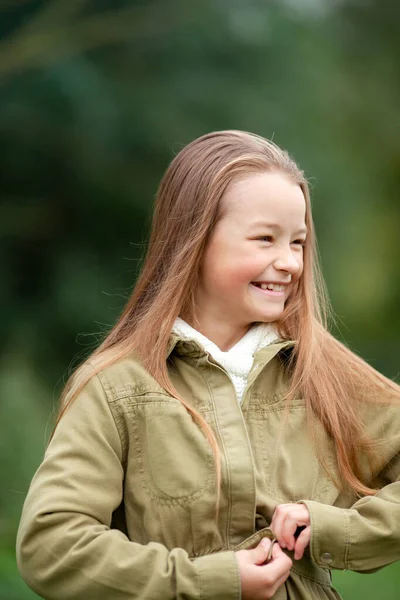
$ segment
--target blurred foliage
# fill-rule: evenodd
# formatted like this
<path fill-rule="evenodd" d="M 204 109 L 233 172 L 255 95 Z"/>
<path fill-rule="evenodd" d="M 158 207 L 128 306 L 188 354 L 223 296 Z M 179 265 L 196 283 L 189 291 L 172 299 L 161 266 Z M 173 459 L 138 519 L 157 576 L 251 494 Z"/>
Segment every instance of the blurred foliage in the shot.
<path fill-rule="evenodd" d="M 0 297 L 2 357 L 0 365 L 1 463 L 4 483 L 0 491 L 0 600 L 23 600 L 36 597 L 18 577 L 14 556 L 15 534 L 23 501 L 31 478 L 42 457 L 60 391 L 71 367 L 86 356 L 116 319 L 134 283 L 145 247 L 153 199 L 161 176 L 175 152 L 192 139 L 211 130 L 231 128 L 250 130 L 273 139 L 294 155 L 310 179 L 323 268 L 338 321 L 336 333 L 380 371 L 394 378 L 398 372 L 400 278 L 398 245 L 400 165 L 399 101 L 400 5 L 394 0 L 272 0 L 112 0 L 0 0 L 0 165 L 1 197 L 0 212 L 2 293 Z M 374 575 L 334 574 L 335 583 L 346 599 L 398 598 L 400 568 L 394 565 Z"/>

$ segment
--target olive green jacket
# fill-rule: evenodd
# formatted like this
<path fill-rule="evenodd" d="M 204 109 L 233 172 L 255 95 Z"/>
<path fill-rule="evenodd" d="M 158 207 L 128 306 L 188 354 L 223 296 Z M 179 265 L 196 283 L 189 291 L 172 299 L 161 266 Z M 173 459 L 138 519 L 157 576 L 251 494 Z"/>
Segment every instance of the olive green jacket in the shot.
<path fill-rule="evenodd" d="M 214 461 L 210 444 L 181 403 L 166 393 L 132 355 L 94 376 L 62 418 L 27 494 L 17 538 L 17 558 L 20 571 L 27 584 L 47 600 L 174 600 L 240 600 L 241 592 L 235 550 L 254 547 L 263 536 L 273 537 L 268 526 L 277 504 L 303 501 L 311 513 L 311 539 L 308 555 L 294 563 L 289 579 L 275 594 L 274 599 L 330 599 L 340 597 L 331 586 L 330 569 L 349 569 L 367 573 L 400 559 L 400 411 L 393 406 L 365 407 L 361 415 L 370 433 L 383 439 L 378 477 L 383 489 L 374 497 L 358 499 L 339 492 L 318 462 L 307 432 L 304 400 L 292 401 L 286 422 L 283 396 L 288 383 L 284 362 L 294 343 L 276 343 L 257 351 L 241 407 L 227 373 L 195 343 L 171 336 L 169 361 L 170 375 L 178 391 L 210 424 L 221 448 L 222 480 L 219 520 L 215 521 L 216 481 Z M 334 468 L 335 458 L 330 440 L 321 428 L 317 436 L 327 462 Z"/>

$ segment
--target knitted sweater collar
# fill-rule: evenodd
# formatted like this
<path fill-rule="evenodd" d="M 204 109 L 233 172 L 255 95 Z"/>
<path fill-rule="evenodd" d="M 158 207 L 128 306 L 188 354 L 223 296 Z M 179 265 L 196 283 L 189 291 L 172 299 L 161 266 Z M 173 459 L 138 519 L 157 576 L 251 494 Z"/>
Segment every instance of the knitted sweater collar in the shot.
<path fill-rule="evenodd" d="M 198 331 L 192 327 L 182 319 L 178 317 L 175 322 L 173 327 L 173 331 L 178 334 L 181 338 L 198 342 L 212 357 L 219 364 L 224 367 L 234 384 L 239 402 L 241 400 L 247 381 L 248 375 L 253 365 L 254 356 L 256 351 L 277 341 L 279 338 L 275 329 L 272 325 L 263 323 L 256 324 L 229 350 L 225 352 L 221 350 L 218 346 Z"/>

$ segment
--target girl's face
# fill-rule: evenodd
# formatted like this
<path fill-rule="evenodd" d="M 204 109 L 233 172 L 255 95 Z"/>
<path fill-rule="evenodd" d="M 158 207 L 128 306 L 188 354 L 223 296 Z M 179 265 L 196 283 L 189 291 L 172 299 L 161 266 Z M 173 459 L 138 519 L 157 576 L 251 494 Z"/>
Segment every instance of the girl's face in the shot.
<path fill-rule="evenodd" d="M 221 346 L 229 347 L 242 336 L 253 322 L 274 322 L 281 317 L 286 301 L 303 272 L 303 247 L 306 237 L 306 227 L 305 223 L 306 205 L 301 188 L 281 172 L 250 174 L 243 179 L 233 182 L 227 189 L 222 200 L 222 216 L 216 225 L 204 255 L 199 286 L 196 297 L 200 330 L 211 339 Z"/>

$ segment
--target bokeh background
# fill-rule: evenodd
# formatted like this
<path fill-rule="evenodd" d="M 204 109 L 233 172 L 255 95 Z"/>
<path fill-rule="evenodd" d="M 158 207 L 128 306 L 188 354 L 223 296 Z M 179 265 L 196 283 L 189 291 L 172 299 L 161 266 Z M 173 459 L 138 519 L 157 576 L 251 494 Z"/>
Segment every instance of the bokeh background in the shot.
<path fill-rule="evenodd" d="M 310 179 L 323 268 L 337 319 L 336 334 L 384 374 L 396 378 L 399 369 L 400 299 L 399 271 L 400 187 L 400 4 L 395 0 L 46 0 L 0 0 L 0 172 L 1 292 L 0 296 L 1 352 L 0 377 L 0 596 L 1 600 L 27 600 L 37 598 L 20 579 L 15 563 L 15 536 L 24 497 L 51 430 L 59 394 L 71 368 L 89 353 L 117 318 L 134 283 L 144 253 L 154 196 L 161 176 L 172 157 L 190 140 L 213 129 L 240 128 L 267 136 L 291 152 Z M 400 571 L 399 563 L 372 575 L 334 573 L 334 583 L 345 599 L 399 599 Z"/>

